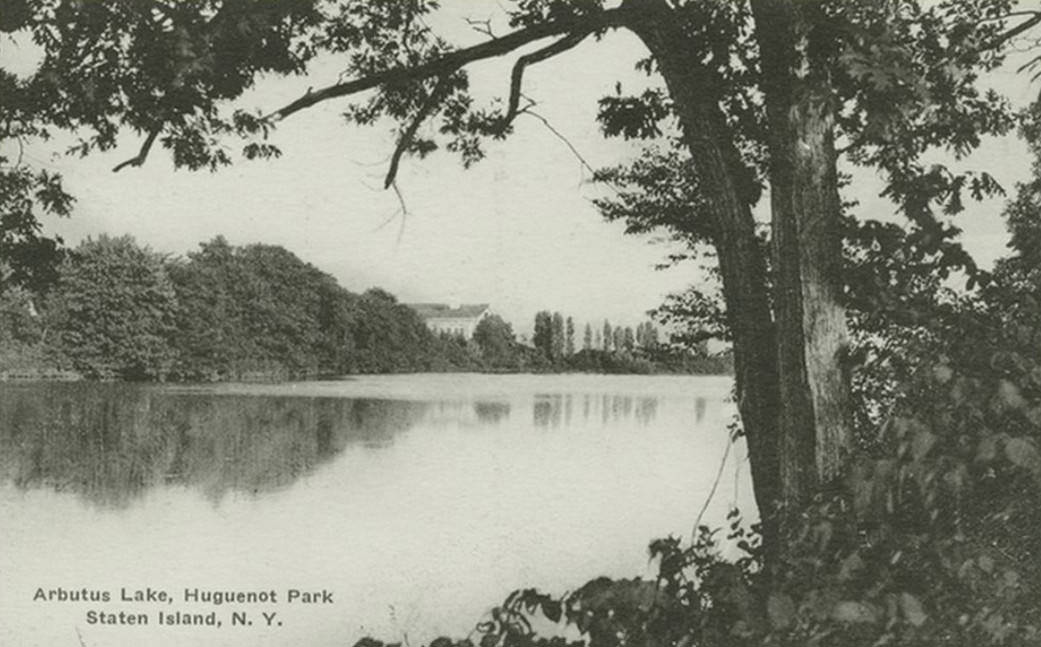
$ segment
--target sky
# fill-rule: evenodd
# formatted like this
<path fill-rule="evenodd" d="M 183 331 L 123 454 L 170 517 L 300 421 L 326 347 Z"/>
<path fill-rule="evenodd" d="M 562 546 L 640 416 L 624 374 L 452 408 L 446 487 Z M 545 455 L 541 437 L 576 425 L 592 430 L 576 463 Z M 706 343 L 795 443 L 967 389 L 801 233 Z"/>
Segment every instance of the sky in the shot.
<path fill-rule="evenodd" d="M 282 245 L 357 292 L 378 285 L 408 302 L 488 303 L 520 332 L 530 331 L 535 312 L 544 308 L 572 315 L 579 324 L 609 318 L 613 324 L 635 325 L 668 294 L 702 280 L 701 270 L 692 262 L 662 271 L 654 269 L 674 247 L 659 236 L 625 236 L 622 224 L 604 222 L 591 202 L 603 190 L 588 184 L 589 174 L 565 144 L 538 120 L 521 115 L 508 141 L 486 143 L 487 158 L 467 171 L 450 153 L 404 160 L 397 180 L 409 212 L 402 218 L 397 197 L 381 187 L 395 139 L 389 122 L 370 128 L 344 125 L 340 115 L 345 103 L 326 102 L 282 121 L 271 140 L 284 151 L 281 159 L 238 163 L 217 173 L 175 171 L 167 153 L 156 146 L 145 166 L 112 173 L 110 168 L 135 155 L 141 139 L 125 133 L 117 149 L 78 160 L 57 153 L 67 142 L 29 147 L 27 161 L 62 173 L 77 202 L 72 219 L 47 219 L 44 227 L 74 245 L 88 235 L 128 234 L 161 253 L 184 254 L 219 234 L 235 244 L 264 243 Z M 632 70 L 645 49 L 627 33 L 612 33 L 527 70 L 524 91 L 538 102 L 537 110 L 596 168 L 630 160 L 638 150 L 634 144 L 602 138 L 595 120 L 598 97 L 614 92 L 616 81 L 629 93 L 655 82 Z M 236 106 L 269 110 L 295 99 L 309 88 L 335 83 L 339 70 L 335 59 L 322 59 L 306 77 L 265 79 Z M 965 243 L 985 266 L 1002 253 L 1006 237 L 999 218 L 1000 200 L 972 207 L 957 222 L 966 232 Z M 986 169 L 1009 188 L 1026 177 L 1030 164 L 1024 145 L 1012 139 L 987 142 L 965 166 Z M 467 26 L 464 17 L 488 18 L 496 5 L 478 2 L 454 5 L 433 24 L 465 45 L 485 38 Z M 477 95 L 488 99 L 507 94 L 512 57 L 471 66 L 471 84 Z M 882 186 L 872 172 L 856 171 L 852 192 L 870 217 L 893 218 L 893 206 L 876 196 Z M 1012 66 L 988 80 L 1022 104 L 1036 96 L 1037 89 Z M 0 45 L 4 66 L 32 70 L 33 48 L 5 37 Z"/>

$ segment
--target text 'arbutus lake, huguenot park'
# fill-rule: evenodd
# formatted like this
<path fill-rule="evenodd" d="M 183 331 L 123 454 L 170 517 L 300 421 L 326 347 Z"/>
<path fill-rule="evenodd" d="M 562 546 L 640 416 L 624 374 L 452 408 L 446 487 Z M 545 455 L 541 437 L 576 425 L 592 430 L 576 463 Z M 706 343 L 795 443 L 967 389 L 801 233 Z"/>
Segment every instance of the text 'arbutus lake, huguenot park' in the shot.
<path fill-rule="evenodd" d="M 465 635 L 488 609 L 520 585 L 562 591 L 599 575 L 622 577 L 652 574 L 644 547 L 654 537 L 690 534 L 690 524 L 717 477 L 732 409 L 729 378 L 571 375 L 409 375 L 281 385 L 139 386 L 120 384 L 0 385 L 0 537 L 1 607 L 10 612 L 0 631 L 0 643 L 77 644 L 73 626 L 87 644 L 138 645 L 146 634 L 149 644 L 282 644 L 343 645 L 367 634 L 426 641 L 440 634 Z M 732 503 L 752 510 L 743 449 L 733 450 L 705 520 L 719 522 Z M 38 590 L 67 596 L 85 590 L 107 593 L 108 600 L 32 600 Z M 273 601 L 235 604 L 236 594 L 274 592 Z M 119 621 L 120 614 L 148 624 L 148 634 Z M 124 601 L 122 591 L 140 592 L 146 599 Z M 211 603 L 216 591 L 225 603 Z"/>

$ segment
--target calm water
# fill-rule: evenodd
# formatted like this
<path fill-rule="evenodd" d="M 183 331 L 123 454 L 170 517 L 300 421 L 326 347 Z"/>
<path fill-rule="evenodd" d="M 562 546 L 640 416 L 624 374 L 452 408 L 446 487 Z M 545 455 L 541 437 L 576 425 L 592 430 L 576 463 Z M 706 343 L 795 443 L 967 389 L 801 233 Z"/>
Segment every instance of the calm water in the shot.
<path fill-rule="evenodd" d="M 183 387 L 80 384 L 0 385 L 0 610 L 0 645 L 349 645 L 364 634 L 416 644 L 443 633 L 464 636 L 487 608 L 521 585 L 562 592 L 596 576 L 648 575 L 646 544 L 656 536 L 687 533 L 716 476 L 725 446 L 725 426 L 732 413 L 728 378 L 693 377 L 412 375 L 297 384 Z M 743 449 L 735 449 L 706 519 L 717 522 L 735 500 L 747 508 L 749 492 Z M 276 604 L 214 605 L 182 600 L 185 589 L 277 592 Z M 223 627 L 156 626 L 156 612 L 217 613 Z M 33 600 L 39 589 L 108 591 L 109 603 Z M 88 623 L 90 610 L 147 614 L 149 626 L 111 626 Z M 169 592 L 174 603 L 122 602 L 120 591 L 150 588 Z M 330 591 L 332 604 L 286 603 L 287 589 Z M 230 627 L 230 613 L 247 611 L 254 625 Z M 282 626 L 265 627 L 260 612 L 275 612 Z"/>

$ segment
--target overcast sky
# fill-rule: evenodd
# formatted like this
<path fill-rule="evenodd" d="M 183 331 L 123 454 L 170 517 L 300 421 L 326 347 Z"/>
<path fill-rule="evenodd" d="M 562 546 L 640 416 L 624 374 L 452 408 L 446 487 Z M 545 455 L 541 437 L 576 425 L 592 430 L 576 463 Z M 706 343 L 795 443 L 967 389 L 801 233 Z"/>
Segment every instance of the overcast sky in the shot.
<path fill-rule="evenodd" d="M 662 271 L 653 269 L 672 248 L 649 237 L 623 236 L 621 223 L 604 223 L 589 200 L 599 193 L 572 152 L 538 120 L 521 116 L 509 141 L 487 143 L 488 158 L 467 171 L 448 153 L 404 161 L 398 180 L 410 212 L 403 222 L 395 194 L 380 189 L 395 138 L 388 123 L 370 129 L 342 125 L 343 104 L 328 102 L 293 116 L 279 126 L 273 140 L 285 153 L 279 160 L 238 163 L 217 173 L 174 171 L 167 153 L 157 147 L 145 167 L 112 174 L 111 167 L 134 155 L 141 141 L 128 133 L 117 150 L 82 159 L 62 157 L 39 145 L 28 150 L 29 162 L 61 171 L 78 202 L 72 219 L 46 222 L 48 231 L 61 233 L 71 245 L 88 235 L 128 233 L 157 250 L 181 255 L 220 233 L 236 244 L 259 242 L 282 245 L 336 278 L 352 291 L 380 285 L 405 301 L 487 302 L 520 330 L 528 330 L 538 309 L 559 310 L 581 322 L 608 317 L 614 323 L 635 324 L 667 294 L 700 279 L 693 263 Z M 616 164 L 632 157 L 635 146 L 602 139 L 595 122 L 596 100 L 621 81 L 626 91 L 639 92 L 649 81 L 632 69 L 644 49 L 632 36 L 621 33 L 592 41 L 527 71 L 524 92 L 538 101 L 538 109 L 595 167 Z M 309 88 L 335 83 L 338 70 L 334 60 L 317 63 L 309 77 L 265 80 L 238 106 L 271 109 L 298 96 Z M 958 223 L 966 230 L 966 243 L 986 265 L 1002 252 L 1005 236 L 998 216 L 1000 202 L 973 207 Z M 965 165 L 988 170 L 1011 190 L 1015 181 L 1025 178 L 1030 164 L 1021 142 L 991 141 Z M 511 58 L 482 63 L 471 69 L 472 84 L 480 97 L 502 96 L 507 90 Z M 876 197 L 880 186 L 870 173 L 859 172 L 853 190 L 871 217 L 891 217 L 894 207 Z M 990 80 L 1023 104 L 1038 92 L 1012 70 Z M 472 41 L 478 40 L 458 12 L 439 19 L 437 26 Z M 31 48 L 0 42 L 4 66 L 32 61 Z M 486 17 L 474 3 L 466 4 L 470 15 Z"/>

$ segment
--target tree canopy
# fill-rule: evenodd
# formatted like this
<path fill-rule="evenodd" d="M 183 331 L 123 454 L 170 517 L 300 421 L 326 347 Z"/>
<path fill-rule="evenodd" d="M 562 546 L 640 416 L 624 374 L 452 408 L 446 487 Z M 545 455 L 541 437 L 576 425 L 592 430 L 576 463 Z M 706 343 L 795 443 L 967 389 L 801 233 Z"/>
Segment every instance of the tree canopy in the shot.
<path fill-rule="evenodd" d="M 67 253 L 58 269 L 58 278 L 45 295 L 12 288 L 0 295 L 0 370 L 17 369 L 39 374 L 68 369 L 89 378 L 162 381 L 283 380 L 358 373 L 478 370 L 494 360 L 469 353 L 467 342 L 435 336 L 416 311 L 377 287 L 358 295 L 343 288 L 330 276 L 279 246 L 259 244 L 236 246 L 219 236 L 183 257 L 164 256 L 136 243 L 131 237 L 101 237 L 85 241 Z"/>
<path fill-rule="evenodd" d="M 61 266 L 56 287 L 49 296 L 48 318 L 55 330 L 58 352 L 69 359 L 76 368 L 96 377 L 140 379 L 164 376 L 171 368 L 175 352 L 170 342 L 176 309 L 176 296 L 161 255 L 136 245 L 129 237 L 112 238 L 104 236 L 97 239 L 89 239 L 77 247 Z"/>

